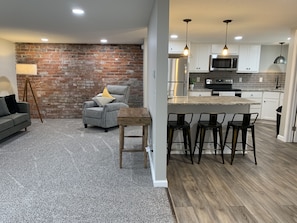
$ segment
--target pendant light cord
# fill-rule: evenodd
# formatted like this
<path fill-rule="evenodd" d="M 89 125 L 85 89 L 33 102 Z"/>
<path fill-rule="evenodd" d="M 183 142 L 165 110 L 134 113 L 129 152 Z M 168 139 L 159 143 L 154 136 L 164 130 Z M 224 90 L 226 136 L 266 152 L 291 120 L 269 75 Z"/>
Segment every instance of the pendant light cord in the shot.
<path fill-rule="evenodd" d="M 186 22 L 186 46 L 187 46 L 188 32 L 188 23 L 192 21 L 191 19 L 185 19 L 182 21 Z"/>
<path fill-rule="evenodd" d="M 227 40 L 228 36 L 227 38 L 228 26 L 228 22 L 226 22 L 226 26 L 225 39 L 225 44 L 227 47 Z"/>
<path fill-rule="evenodd" d="M 227 46 L 227 41 L 228 37 L 227 32 L 228 34 L 228 24 L 233 21 L 229 19 L 227 20 L 222 21 L 225 23 L 226 23 L 226 27 L 225 40 L 225 46 Z"/>
<path fill-rule="evenodd" d="M 187 21 L 186 30 L 186 44 L 187 46 L 188 33 L 188 23 Z"/>
<path fill-rule="evenodd" d="M 285 42 L 280 42 L 281 47 L 280 56 L 282 56 L 282 47 L 284 43 Z"/>

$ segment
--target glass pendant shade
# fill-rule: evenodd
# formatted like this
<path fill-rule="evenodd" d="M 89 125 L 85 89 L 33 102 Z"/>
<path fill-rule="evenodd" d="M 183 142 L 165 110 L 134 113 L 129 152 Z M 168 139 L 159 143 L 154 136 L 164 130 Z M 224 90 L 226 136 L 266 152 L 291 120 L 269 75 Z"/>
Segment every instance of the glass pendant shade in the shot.
<path fill-rule="evenodd" d="M 227 55 L 228 53 L 228 47 L 225 45 L 222 52 L 223 55 Z"/>
<path fill-rule="evenodd" d="M 189 55 L 189 49 L 187 45 L 186 45 L 183 52 L 184 55 L 187 56 Z"/>
<path fill-rule="evenodd" d="M 280 56 L 276 57 L 275 61 L 274 59 L 274 64 L 286 64 L 286 60 L 284 56 L 281 55 L 282 53 L 282 46 L 284 43 L 285 42 L 280 42 L 281 48 L 281 49 Z"/>
<path fill-rule="evenodd" d="M 186 28 L 186 45 L 183 52 L 184 56 L 188 56 L 189 54 L 189 47 L 187 45 L 188 31 L 188 23 L 192 21 L 191 19 L 184 19 L 183 21 L 187 23 Z"/>
<path fill-rule="evenodd" d="M 226 23 L 226 27 L 225 38 L 225 45 L 222 52 L 222 55 L 227 55 L 228 54 L 227 39 L 228 27 L 228 23 L 232 22 L 232 20 L 228 19 L 229 20 L 225 20 L 222 22 Z"/>

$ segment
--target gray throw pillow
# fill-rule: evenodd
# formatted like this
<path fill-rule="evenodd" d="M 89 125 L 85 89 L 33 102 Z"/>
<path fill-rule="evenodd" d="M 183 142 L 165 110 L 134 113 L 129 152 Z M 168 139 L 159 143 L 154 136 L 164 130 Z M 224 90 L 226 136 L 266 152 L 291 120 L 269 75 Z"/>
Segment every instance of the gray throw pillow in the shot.
<path fill-rule="evenodd" d="M 0 117 L 2 116 L 9 115 L 10 113 L 7 106 L 5 99 L 6 98 L 1 97 L 0 100 Z"/>

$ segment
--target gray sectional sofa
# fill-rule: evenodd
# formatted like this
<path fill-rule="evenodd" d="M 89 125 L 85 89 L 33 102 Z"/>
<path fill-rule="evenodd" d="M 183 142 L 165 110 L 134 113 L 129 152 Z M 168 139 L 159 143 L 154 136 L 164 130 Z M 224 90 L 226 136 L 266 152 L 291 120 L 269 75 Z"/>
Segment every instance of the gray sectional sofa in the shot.
<path fill-rule="evenodd" d="M 1 140 L 23 129 L 27 130 L 27 127 L 31 125 L 30 111 L 30 107 L 28 103 L 26 102 L 19 102 L 9 103 L 12 101 L 8 100 L 4 100 L 8 98 L 2 97 L 0 99 L 0 140 Z M 9 106 L 6 105 L 9 104 Z"/>

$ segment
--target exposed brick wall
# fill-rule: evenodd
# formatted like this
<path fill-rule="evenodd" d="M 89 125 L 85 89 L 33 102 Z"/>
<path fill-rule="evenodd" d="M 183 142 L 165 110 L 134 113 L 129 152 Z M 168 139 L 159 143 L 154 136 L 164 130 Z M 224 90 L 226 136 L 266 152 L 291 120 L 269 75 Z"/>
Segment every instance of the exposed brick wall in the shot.
<path fill-rule="evenodd" d="M 94 96 L 102 91 L 105 85 L 109 84 L 126 85 L 130 85 L 130 91 L 129 106 L 134 107 L 138 107 L 143 105 L 143 52 L 140 45 L 105 45 L 83 44 L 44 44 L 22 43 L 16 43 L 16 59 L 17 63 L 32 63 L 37 64 L 38 75 L 29 77 L 33 87 L 43 118 L 80 118 L 82 111 L 82 105 L 84 101 L 89 100 Z M 21 75 L 17 75 L 19 98 L 23 99 L 23 91 L 25 83 L 25 76 Z M 31 106 L 32 117 L 39 118 L 37 110 L 30 91 L 27 96 Z"/>

